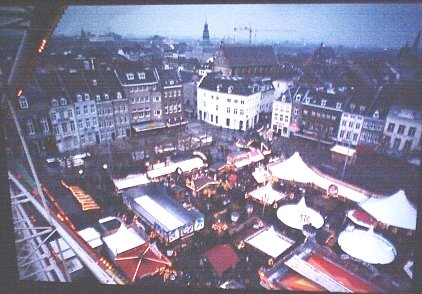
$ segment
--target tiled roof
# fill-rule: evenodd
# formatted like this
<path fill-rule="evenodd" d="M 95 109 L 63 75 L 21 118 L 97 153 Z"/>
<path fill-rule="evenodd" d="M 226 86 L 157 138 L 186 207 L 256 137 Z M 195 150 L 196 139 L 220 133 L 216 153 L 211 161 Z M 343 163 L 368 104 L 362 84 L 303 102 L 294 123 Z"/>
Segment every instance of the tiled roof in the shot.
<path fill-rule="evenodd" d="M 271 46 L 257 46 L 227 45 L 223 45 L 220 49 L 223 53 L 226 58 L 229 65 L 233 67 L 252 66 L 271 66 L 278 65 L 278 60 Z"/>
<path fill-rule="evenodd" d="M 40 86 L 41 90 L 46 97 L 47 100 L 51 101 L 51 99 L 58 99 L 62 97 L 69 99 L 68 95 L 67 95 L 63 85 L 57 73 L 36 73 L 33 80 L 35 85 Z M 73 101 L 71 97 L 71 101 L 67 101 L 69 102 Z"/>
<path fill-rule="evenodd" d="M 237 95 L 248 96 L 259 91 L 258 88 L 259 85 L 256 85 L 254 93 L 253 83 L 248 80 L 241 78 L 226 78 L 221 76 L 215 75 L 206 75 L 203 79 L 199 86 L 201 88 L 206 89 L 212 91 L 217 91 L 217 85 L 221 85 L 219 92 L 228 93 L 229 87 L 233 87 L 231 93 L 232 94 Z"/>
<path fill-rule="evenodd" d="M 240 260 L 233 248 L 228 244 L 222 244 L 218 245 L 203 253 L 202 256 L 206 257 L 211 264 L 216 274 L 220 276 L 226 271 L 231 268 L 235 266 Z"/>
<path fill-rule="evenodd" d="M 152 83 L 158 81 L 155 70 L 156 69 L 152 68 L 144 67 L 141 63 L 129 62 L 119 64 L 116 70 L 118 76 L 123 85 L 139 84 L 146 83 Z M 145 79 L 140 79 L 138 73 L 145 73 Z M 127 76 L 133 73 L 133 80 L 129 80 Z"/>
<path fill-rule="evenodd" d="M 181 85 L 182 84 L 182 80 L 179 77 L 176 70 L 159 70 L 158 73 L 159 79 L 161 83 L 164 87 L 171 86 Z M 173 81 L 173 85 L 172 83 Z"/>

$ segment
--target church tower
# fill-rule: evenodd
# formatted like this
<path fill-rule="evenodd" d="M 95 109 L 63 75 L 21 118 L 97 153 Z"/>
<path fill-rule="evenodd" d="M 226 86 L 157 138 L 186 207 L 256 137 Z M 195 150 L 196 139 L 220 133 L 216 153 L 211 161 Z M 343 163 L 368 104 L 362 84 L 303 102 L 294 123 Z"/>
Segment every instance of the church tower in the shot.
<path fill-rule="evenodd" d="M 209 33 L 207 21 L 206 21 L 204 25 L 203 34 L 203 42 L 205 43 L 209 43 L 210 41 L 209 37 Z"/>

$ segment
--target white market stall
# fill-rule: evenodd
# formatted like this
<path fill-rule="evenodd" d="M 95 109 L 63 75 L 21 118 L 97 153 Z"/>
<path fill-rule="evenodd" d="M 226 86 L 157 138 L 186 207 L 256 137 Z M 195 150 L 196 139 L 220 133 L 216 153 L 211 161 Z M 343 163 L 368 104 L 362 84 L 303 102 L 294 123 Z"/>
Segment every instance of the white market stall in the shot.
<path fill-rule="evenodd" d="M 204 167 L 204 163 L 202 159 L 198 157 L 194 158 L 175 163 L 170 163 L 169 165 L 159 168 L 151 170 L 147 172 L 148 179 L 152 179 L 167 175 L 172 173 L 179 169 L 183 172 L 189 172 L 195 169 L 198 169 Z"/>
<path fill-rule="evenodd" d="M 394 246 L 386 239 L 380 235 L 373 232 L 373 228 L 367 231 L 358 229 L 346 229 L 345 231 L 341 232 L 338 238 L 338 243 L 344 252 L 345 252 L 351 256 L 372 264 L 389 264 L 396 258 L 397 252 Z"/>
<path fill-rule="evenodd" d="M 289 227 L 297 229 L 302 230 L 305 224 L 310 224 L 314 227 L 318 229 L 322 227 L 324 223 L 323 217 L 316 211 L 306 205 L 305 198 L 304 197 L 296 204 L 290 204 L 282 206 L 277 210 L 277 216 L 279 220 Z"/>
<path fill-rule="evenodd" d="M 103 240 L 107 247 L 113 258 L 116 258 L 118 255 L 127 251 L 145 244 L 145 240 L 140 236 L 136 232 L 133 228 L 126 228 L 123 223 L 118 230 L 113 234 L 107 236 L 103 238 Z"/>
<path fill-rule="evenodd" d="M 294 244 L 294 241 L 286 237 L 275 231 L 273 227 L 267 227 L 252 235 L 245 239 L 245 243 L 246 243 L 254 247 L 268 255 L 276 259 L 279 256 Z"/>
<path fill-rule="evenodd" d="M 113 179 L 114 184 L 117 189 L 121 190 L 141 185 L 145 185 L 151 182 L 147 178 L 146 174 L 132 174 L 134 175 L 129 175 L 125 178 L 121 179 Z"/>
<path fill-rule="evenodd" d="M 264 186 L 259 188 L 249 193 L 250 196 L 262 203 L 264 203 L 268 205 L 272 205 L 277 202 L 286 197 L 286 195 L 277 191 L 272 188 L 271 182 L 269 182 Z"/>
<path fill-rule="evenodd" d="M 399 191 L 392 195 L 382 198 L 371 198 L 364 202 L 360 204 L 360 207 L 366 211 L 377 220 L 385 224 L 401 228 L 412 230 L 416 230 L 416 225 L 417 211 L 413 204 L 409 202 L 408 198 L 403 190 L 399 190 Z"/>

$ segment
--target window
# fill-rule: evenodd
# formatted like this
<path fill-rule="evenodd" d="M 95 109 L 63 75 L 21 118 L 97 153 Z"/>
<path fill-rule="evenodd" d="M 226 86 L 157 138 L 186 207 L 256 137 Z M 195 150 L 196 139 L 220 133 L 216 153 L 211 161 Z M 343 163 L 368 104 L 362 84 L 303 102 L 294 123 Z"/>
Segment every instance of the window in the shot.
<path fill-rule="evenodd" d="M 170 105 L 169 108 L 169 112 L 170 114 L 173 113 L 173 105 Z"/>
<path fill-rule="evenodd" d="M 347 123 L 344 119 L 342 122 L 342 126 L 346 126 L 346 122 Z"/>
<path fill-rule="evenodd" d="M 154 102 L 159 102 L 161 97 L 160 96 L 156 96 L 155 98 L 154 96 Z"/>
<path fill-rule="evenodd" d="M 79 129 L 83 129 L 83 125 L 82 120 L 78 120 L 77 125 Z"/>
<path fill-rule="evenodd" d="M 231 94 L 233 90 L 233 86 L 229 86 L 228 89 L 228 93 Z"/>
<path fill-rule="evenodd" d="M 84 94 L 84 98 L 86 101 L 90 100 L 90 95 L 88 94 Z"/>
<path fill-rule="evenodd" d="M 227 113 L 230 114 L 230 109 L 231 108 L 227 107 Z"/>
<path fill-rule="evenodd" d="M 414 137 L 416 132 L 416 128 L 414 127 L 410 127 L 408 132 L 408 136 Z"/>
<path fill-rule="evenodd" d="M 397 138 L 394 140 L 393 147 L 393 149 L 397 151 L 399 148 L 401 141 L 401 139 Z"/>
<path fill-rule="evenodd" d="M 59 115 L 60 119 L 64 119 L 65 118 L 64 111 L 60 111 Z"/>
<path fill-rule="evenodd" d="M 96 112 L 95 105 L 91 105 L 90 109 L 91 111 L 91 113 L 95 113 Z"/>
<path fill-rule="evenodd" d="M 104 96 L 105 100 L 109 100 L 109 95 L 108 94 L 104 94 Z"/>
<path fill-rule="evenodd" d="M 389 123 L 387 130 L 389 132 L 393 132 L 395 127 L 395 124 L 393 123 Z"/>
<path fill-rule="evenodd" d="M 360 123 L 356 123 L 355 127 L 356 129 L 360 129 L 361 125 Z"/>
<path fill-rule="evenodd" d="M 403 125 L 399 125 L 399 127 L 397 133 L 400 134 L 404 134 L 405 128 L 405 126 Z"/>
<path fill-rule="evenodd" d="M 79 95 L 78 93 L 77 97 L 77 101 L 80 102 L 82 101 L 82 95 Z"/>
<path fill-rule="evenodd" d="M 55 135 L 59 135 L 60 132 L 59 131 L 58 125 L 54 124 L 53 127 L 53 131 Z"/>
<path fill-rule="evenodd" d="M 241 100 L 241 105 L 244 105 L 244 100 Z"/>
<path fill-rule="evenodd" d="M 182 110 L 181 104 L 180 102 L 177 106 L 178 110 L 178 112 L 181 112 Z"/>
<path fill-rule="evenodd" d="M 365 106 L 360 106 L 360 112 L 366 111 L 365 110 Z"/>
<path fill-rule="evenodd" d="M 140 72 L 139 74 L 138 72 L 138 78 L 142 80 L 145 79 L 145 73 L 144 72 Z"/>
<path fill-rule="evenodd" d="M 63 133 L 66 134 L 68 131 L 67 123 L 63 123 L 61 124 Z"/>
<path fill-rule="evenodd" d="M 132 73 L 128 73 L 126 74 L 127 80 L 134 80 L 134 74 Z"/>
<path fill-rule="evenodd" d="M 342 105 L 342 103 L 341 102 L 337 102 L 336 104 L 336 108 L 339 109 L 341 109 Z"/>
<path fill-rule="evenodd" d="M 356 133 L 354 134 L 353 135 L 353 141 L 356 141 L 358 136 L 358 134 Z"/>
<path fill-rule="evenodd" d="M 340 138 L 343 138 L 344 136 L 345 131 L 343 129 L 340 133 Z"/>
<path fill-rule="evenodd" d="M 229 127 L 230 125 L 230 120 L 228 117 L 226 120 L 226 126 Z"/>
<path fill-rule="evenodd" d="M 90 119 L 88 118 L 86 118 L 85 121 L 86 126 L 88 129 L 91 125 Z"/>
<path fill-rule="evenodd" d="M 354 123 L 351 121 L 349 123 L 349 127 L 352 128 L 353 128 Z"/>
<path fill-rule="evenodd" d="M 167 104 L 164 108 L 164 113 L 167 114 L 168 114 L 168 108 Z"/>
<path fill-rule="evenodd" d="M 298 113 L 298 108 L 294 108 L 294 114 L 297 115 Z"/>
<path fill-rule="evenodd" d="M 97 86 L 97 80 L 93 79 L 92 82 L 92 84 L 93 86 Z"/>
<path fill-rule="evenodd" d="M 48 132 L 49 131 L 49 127 L 47 118 L 45 117 L 43 117 L 40 122 L 41 122 L 42 131 L 44 132 Z"/>
<path fill-rule="evenodd" d="M 161 111 L 160 110 L 156 110 L 154 113 L 154 116 L 160 116 L 161 115 Z"/>
<path fill-rule="evenodd" d="M 81 144 L 85 144 L 85 135 L 81 135 L 80 138 L 80 142 Z"/>
<path fill-rule="evenodd" d="M 61 98 L 60 103 L 62 106 L 67 105 L 67 102 L 65 98 Z"/>
<path fill-rule="evenodd" d="M 234 103 L 236 103 L 237 105 L 238 101 L 237 98 L 236 100 L 235 98 Z"/>
<path fill-rule="evenodd" d="M 92 120 L 93 126 L 97 126 L 97 119 L 96 118 L 92 118 Z"/>
<path fill-rule="evenodd" d="M 240 111 L 240 115 L 244 115 L 244 110 L 242 108 Z"/>
<path fill-rule="evenodd" d="M 219 109 L 219 106 L 217 104 L 216 106 L 216 111 L 220 110 Z"/>
<path fill-rule="evenodd" d="M 148 102 L 150 102 L 150 97 L 148 95 L 146 98 L 145 96 L 145 101 Z"/>
<path fill-rule="evenodd" d="M 73 117 L 73 113 L 72 109 L 69 109 L 68 112 L 68 117 L 71 118 Z"/>
<path fill-rule="evenodd" d="M 222 84 L 218 84 L 217 87 L 217 92 L 220 92 L 222 87 Z"/>
<path fill-rule="evenodd" d="M 231 101 L 231 99 L 229 98 L 227 98 L 227 102 L 230 103 Z"/>
<path fill-rule="evenodd" d="M 97 102 L 101 101 L 101 96 L 97 94 L 96 96 L 96 100 Z"/>
<path fill-rule="evenodd" d="M 232 113 L 237 114 L 238 112 L 237 108 L 234 108 L 234 112 Z"/>
<path fill-rule="evenodd" d="M 121 92 L 117 92 L 116 97 L 117 95 L 117 99 L 122 99 L 122 93 Z"/>
<path fill-rule="evenodd" d="M 88 106 L 86 105 L 84 105 L 83 109 L 84 107 L 84 113 L 85 115 L 88 114 Z"/>
<path fill-rule="evenodd" d="M 70 128 L 71 132 L 74 132 L 75 130 L 75 124 L 72 120 L 70 123 Z"/>
<path fill-rule="evenodd" d="M 58 101 L 55 99 L 52 100 L 52 105 L 53 107 L 57 107 L 58 105 Z M 21 106 L 22 108 L 22 103 Z M 25 100 L 26 102 L 26 99 Z"/>
<path fill-rule="evenodd" d="M 350 104 L 350 109 L 353 110 L 355 109 L 355 104 L 351 103 L 353 104 Z"/>
<path fill-rule="evenodd" d="M 321 106 L 324 106 L 322 107 L 326 106 L 326 102 L 328 101 L 323 99 L 321 102 Z"/>

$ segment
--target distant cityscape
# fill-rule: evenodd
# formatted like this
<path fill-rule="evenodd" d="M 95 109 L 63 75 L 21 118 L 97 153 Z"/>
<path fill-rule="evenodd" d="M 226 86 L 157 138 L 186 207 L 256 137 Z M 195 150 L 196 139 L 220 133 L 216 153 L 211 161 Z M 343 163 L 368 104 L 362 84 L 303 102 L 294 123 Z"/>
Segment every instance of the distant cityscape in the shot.
<path fill-rule="evenodd" d="M 20 279 L 42 281 L 82 281 L 183 289 L 183 287 L 381 293 L 412 291 L 413 265 L 417 251 L 415 240 L 422 144 L 422 78 L 421 29 L 416 27 L 413 36 L 399 47 L 331 45 L 321 42 L 276 41 L 258 42 L 255 24 L 230 28 L 223 39 L 213 37 L 213 23 L 207 17 L 196 34 L 201 39 L 154 35 L 143 38 L 128 38 L 107 29 L 105 34 L 94 34 L 86 27 L 76 37 L 60 33 L 40 40 L 36 65 L 26 84 L 4 109 L 3 129 L 6 142 L 13 221 L 15 225 L 17 260 Z M 9 84 L 15 74 L 25 38 L 18 29 L 9 28 L 0 47 L 0 84 L 3 96 L 10 96 Z M 54 228 L 44 241 L 36 231 L 48 227 Z"/>

